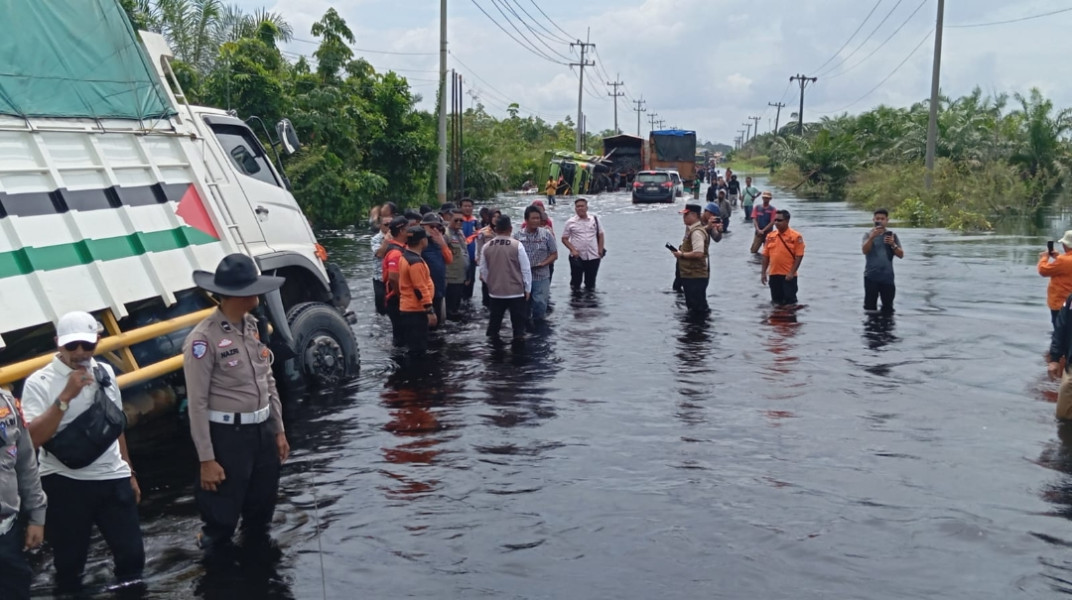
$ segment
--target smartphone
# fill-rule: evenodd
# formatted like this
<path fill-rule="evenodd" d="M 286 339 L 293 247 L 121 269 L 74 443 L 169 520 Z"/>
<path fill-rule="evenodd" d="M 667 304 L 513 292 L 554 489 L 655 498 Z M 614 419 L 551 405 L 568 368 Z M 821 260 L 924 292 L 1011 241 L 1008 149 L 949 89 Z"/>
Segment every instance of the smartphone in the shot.
<path fill-rule="evenodd" d="M 675 252 L 678 250 L 674 246 L 669 243 L 666 243 L 665 246 L 670 252 Z"/>
<path fill-rule="evenodd" d="M 1052 254 L 1054 251 L 1054 247 L 1055 243 L 1051 240 L 1052 241 L 1047 241 L 1047 246 L 1048 252 Z"/>
<path fill-rule="evenodd" d="M 883 227 L 884 227 L 882 223 L 878 221 L 875 221 L 874 224 L 876 228 Z"/>

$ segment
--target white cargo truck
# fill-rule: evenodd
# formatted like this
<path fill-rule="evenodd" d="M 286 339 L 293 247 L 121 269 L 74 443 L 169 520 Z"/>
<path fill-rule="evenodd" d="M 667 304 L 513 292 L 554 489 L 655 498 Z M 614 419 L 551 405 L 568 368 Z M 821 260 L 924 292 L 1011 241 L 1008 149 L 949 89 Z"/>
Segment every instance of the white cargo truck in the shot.
<path fill-rule="evenodd" d="M 359 351 L 351 328 L 350 293 L 340 270 L 329 263 L 284 177 L 246 121 L 226 111 L 188 105 L 170 67 L 171 53 L 162 36 L 145 32 L 135 35 L 116 0 L 88 0 L 62 3 L 16 0 L 6 10 L 0 56 L 13 57 L 0 71 L 0 385 L 14 385 L 51 359 L 55 321 L 69 310 L 91 311 L 105 327 L 97 353 L 115 366 L 131 422 L 171 406 L 181 385 L 182 341 L 191 327 L 213 310 L 213 300 L 194 286 L 191 275 L 195 268 L 212 271 L 223 256 L 236 251 L 251 256 L 263 272 L 287 278 L 282 289 L 263 298 L 265 329 L 269 331 L 280 386 L 297 394 L 308 386 L 330 386 L 356 375 Z M 286 120 L 276 126 L 277 144 L 292 152 L 297 139 Z"/>

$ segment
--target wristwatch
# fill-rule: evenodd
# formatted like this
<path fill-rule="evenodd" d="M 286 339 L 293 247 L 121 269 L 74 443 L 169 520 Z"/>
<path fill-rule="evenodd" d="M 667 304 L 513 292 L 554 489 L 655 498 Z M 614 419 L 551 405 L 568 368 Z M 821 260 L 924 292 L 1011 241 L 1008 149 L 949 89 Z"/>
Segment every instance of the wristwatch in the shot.
<path fill-rule="evenodd" d="M 54 403 L 58 408 L 61 412 L 66 413 L 69 408 L 69 402 L 62 401 L 61 399 L 57 398 Z"/>

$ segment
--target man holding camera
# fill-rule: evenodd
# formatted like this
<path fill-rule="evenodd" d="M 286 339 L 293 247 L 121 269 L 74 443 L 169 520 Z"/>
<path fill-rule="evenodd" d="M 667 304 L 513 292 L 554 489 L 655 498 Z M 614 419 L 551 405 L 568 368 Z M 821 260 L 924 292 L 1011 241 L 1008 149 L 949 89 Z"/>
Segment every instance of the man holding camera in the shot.
<path fill-rule="evenodd" d="M 676 251 L 667 243 L 677 261 L 677 266 L 679 281 L 684 293 L 686 307 L 690 314 L 706 314 L 710 311 L 706 296 L 709 279 L 709 265 L 708 254 L 710 238 L 701 218 L 701 207 L 697 204 L 687 204 L 681 212 L 686 229 L 683 241 Z"/>
<path fill-rule="evenodd" d="M 1056 329 L 1057 317 L 1062 306 L 1072 292 L 1072 230 L 1066 231 L 1060 242 L 1065 252 L 1059 254 L 1054 249 L 1053 241 L 1047 243 L 1048 247 L 1046 252 L 1040 253 L 1037 270 L 1040 276 L 1050 278 L 1047 293 L 1047 303 L 1051 313 L 1051 322 Z"/>
<path fill-rule="evenodd" d="M 866 256 L 865 265 L 864 284 L 865 290 L 864 311 L 877 311 L 877 301 L 881 296 L 882 312 L 893 313 L 893 302 L 896 290 L 894 280 L 893 257 L 904 258 L 904 253 L 897 235 L 887 229 L 888 213 L 887 209 L 879 209 L 874 212 L 874 228 L 863 235 L 862 252 Z"/>

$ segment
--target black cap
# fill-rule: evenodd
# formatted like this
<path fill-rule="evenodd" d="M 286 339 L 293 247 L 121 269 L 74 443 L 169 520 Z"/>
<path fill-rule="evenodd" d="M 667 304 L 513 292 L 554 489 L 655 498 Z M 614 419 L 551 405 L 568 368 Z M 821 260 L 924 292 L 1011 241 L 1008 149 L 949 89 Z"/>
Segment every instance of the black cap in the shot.
<path fill-rule="evenodd" d="M 679 211 L 680 214 L 685 214 L 689 212 L 693 212 L 697 214 L 697 215 L 701 214 L 702 210 L 699 204 L 693 204 L 689 203 L 691 204 L 686 204 L 683 210 Z"/>

